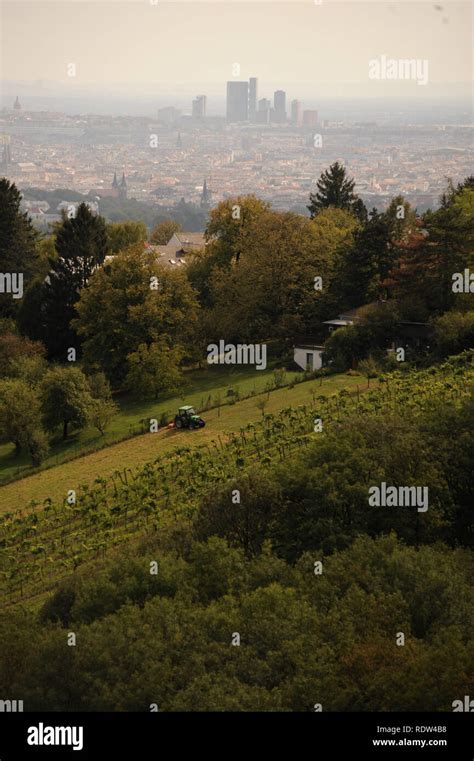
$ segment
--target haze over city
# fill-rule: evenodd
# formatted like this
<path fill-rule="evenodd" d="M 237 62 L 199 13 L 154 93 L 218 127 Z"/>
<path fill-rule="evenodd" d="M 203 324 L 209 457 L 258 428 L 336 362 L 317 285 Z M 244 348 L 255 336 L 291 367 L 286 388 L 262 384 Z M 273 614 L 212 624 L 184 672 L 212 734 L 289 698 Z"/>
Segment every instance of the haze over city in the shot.
<path fill-rule="evenodd" d="M 239 64 L 242 78 L 257 76 L 270 93 L 280 86 L 309 101 L 321 98 L 401 98 L 428 101 L 435 98 L 468 99 L 470 91 L 471 65 L 472 6 L 467 2 L 449 2 L 443 5 L 424 2 L 407 3 L 337 2 L 330 0 L 320 3 L 218 2 L 185 3 L 148 0 L 79 2 L 72 0 L 7 2 L 2 3 L 2 58 L 3 98 L 20 93 L 25 97 L 75 99 L 99 95 L 105 106 L 109 99 L 145 98 L 170 99 L 177 105 L 196 92 L 207 92 L 209 113 L 223 113 L 224 83 L 235 76 L 233 66 Z M 401 81 L 379 82 L 368 79 L 368 60 L 383 55 L 399 59 L 423 59 L 429 62 L 429 82 L 424 86 Z M 75 63 L 75 76 L 68 75 L 68 64 Z M 138 111 L 130 104 L 129 113 Z"/>

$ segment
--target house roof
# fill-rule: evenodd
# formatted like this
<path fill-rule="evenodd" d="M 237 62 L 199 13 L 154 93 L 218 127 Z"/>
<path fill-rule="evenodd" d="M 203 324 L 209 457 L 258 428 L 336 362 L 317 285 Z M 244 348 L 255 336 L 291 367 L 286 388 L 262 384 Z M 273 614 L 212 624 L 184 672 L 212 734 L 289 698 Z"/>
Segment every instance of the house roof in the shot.
<path fill-rule="evenodd" d="M 353 324 L 353 320 L 336 319 L 332 319 L 334 320 L 330 320 L 324 321 L 323 325 L 324 324 L 328 325 L 341 326 L 345 326 Z"/>
<path fill-rule="evenodd" d="M 203 232 L 178 232 L 174 234 L 180 242 L 182 246 L 188 245 L 198 247 L 204 247 L 206 243 Z"/>
<path fill-rule="evenodd" d="M 306 349 L 322 351 L 325 348 L 322 345 L 314 343 L 296 342 L 294 345 L 294 350 L 299 349 Z"/>
<path fill-rule="evenodd" d="M 180 267 L 187 263 L 182 254 L 182 249 L 172 244 L 168 244 L 164 246 L 156 245 L 158 246 L 148 246 L 147 249 L 153 251 L 156 255 L 158 262 L 168 267 Z"/>

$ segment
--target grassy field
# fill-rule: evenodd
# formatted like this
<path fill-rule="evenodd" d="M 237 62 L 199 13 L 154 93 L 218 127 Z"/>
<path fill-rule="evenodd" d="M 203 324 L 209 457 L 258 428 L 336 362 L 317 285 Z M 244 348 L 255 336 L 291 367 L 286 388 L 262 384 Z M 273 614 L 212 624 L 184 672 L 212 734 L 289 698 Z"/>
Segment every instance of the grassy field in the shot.
<path fill-rule="evenodd" d="M 4 512 L 27 507 L 32 499 L 41 502 L 48 497 L 62 500 L 70 489 L 74 489 L 81 484 L 91 483 L 98 475 L 105 477 L 124 467 L 134 468 L 157 458 L 160 454 L 184 443 L 193 446 L 233 431 L 258 418 L 262 413 L 257 404 L 262 398 L 266 400 L 265 412 L 275 412 L 287 406 L 312 403 L 313 396 L 332 394 L 344 389 L 354 390 L 359 386 L 364 389 L 366 385 L 363 378 L 340 375 L 325 378 L 320 386 L 320 380 L 313 380 L 297 384 L 292 389 L 283 388 L 204 413 L 206 428 L 195 431 L 178 431 L 165 429 L 153 434 L 140 435 L 56 466 L 38 472 L 30 476 L 0 487 L 0 511 Z M 191 395 L 185 401 L 192 401 Z"/>
<path fill-rule="evenodd" d="M 89 427 L 72 436 L 66 442 L 59 440 L 52 445 L 50 455 L 43 463 L 42 469 L 61 464 L 74 458 L 126 439 L 142 431 L 141 420 L 152 418 L 160 419 L 162 413 L 168 413 L 171 420 L 180 405 L 191 404 L 200 411 L 205 405 L 214 406 L 228 401 L 227 391 L 231 389 L 245 396 L 253 392 L 258 393 L 263 391 L 268 383 L 273 382 L 273 371 L 271 367 L 260 371 L 253 368 L 212 366 L 202 370 L 194 370 L 184 374 L 185 384 L 178 394 L 172 394 L 159 401 L 147 400 L 137 400 L 127 397 L 117 400 L 119 407 L 119 413 L 113 417 L 104 437 L 95 428 Z M 0 446 L 0 483 L 27 476 L 33 470 L 28 456 L 14 457 L 14 445 L 9 443 Z M 288 381 L 302 374 L 296 372 L 286 372 Z"/>

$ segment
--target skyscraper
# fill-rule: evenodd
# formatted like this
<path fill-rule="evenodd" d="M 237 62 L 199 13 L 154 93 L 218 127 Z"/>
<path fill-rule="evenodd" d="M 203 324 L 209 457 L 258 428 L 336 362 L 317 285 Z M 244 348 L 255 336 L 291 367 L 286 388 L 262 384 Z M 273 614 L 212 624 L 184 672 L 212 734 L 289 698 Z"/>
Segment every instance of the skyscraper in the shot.
<path fill-rule="evenodd" d="M 192 115 L 193 119 L 202 119 L 206 117 L 207 97 L 204 95 L 199 95 L 192 102 Z"/>
<path fill-rule="evenodd" d="M 296 126 L 301 126 L 302 122 L 302 105 L 300 100 L 294 99 L 291 104 L 291 122 Z"/>
<path fill-rule="evenodd" d="M 279 90 L 274 92 L 274 118 L 275 122 L 280 123 L 284 123 L 286 120 L 286 94 L 283 90 Z"/>
<path fill-rule="evenodd" d="M 318 120 L 318 110 L 305 110 L 303 113 L 303 126 L 309 126 L 313 127 L 317 126 Z"/>
<path fill-rule="evenodd" d="M 231 123 L 248 121 L 249 111 L 249 83 L 246 81 L 227 81 L 227 106 L 226 113 L 227 121 Z"/>
<path fill-rule="evenodd" d="M 256 121 L 257 113 L 257 96 L 258 82 L 257 78 L 253 77 L 249 79 L 249 120 L 254 123 Z"/>
<path fill-rule="evenodd" d="M 271 107 L 271 103 L 269 99 L 263 98 L 258 102 L 257 122 L 261 124 L 268 124 L 270 120 Z"/>

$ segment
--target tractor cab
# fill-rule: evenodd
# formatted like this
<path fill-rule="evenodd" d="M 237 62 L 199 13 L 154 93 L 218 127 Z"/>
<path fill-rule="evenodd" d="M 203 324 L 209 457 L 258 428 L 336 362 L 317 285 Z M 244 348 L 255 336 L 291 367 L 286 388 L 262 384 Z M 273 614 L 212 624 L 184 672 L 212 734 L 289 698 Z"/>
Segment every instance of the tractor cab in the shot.
<path fill-rule="evenodd" d="M 182 406 L 184 407 L 180 407 L 178 411 L 178 415 L 183 418 L 190 417 L 191 417 L 197 414 L 192 406 Z"/>
<path fill-rule="evenodd" d="M 205 423 L 199 415 L 195 411 L 193 406 L 186 405 L 179 408 L 176 416 L 175 417 L 175 428 L 188 428 L 192 429 L 204 427 Z"/>

